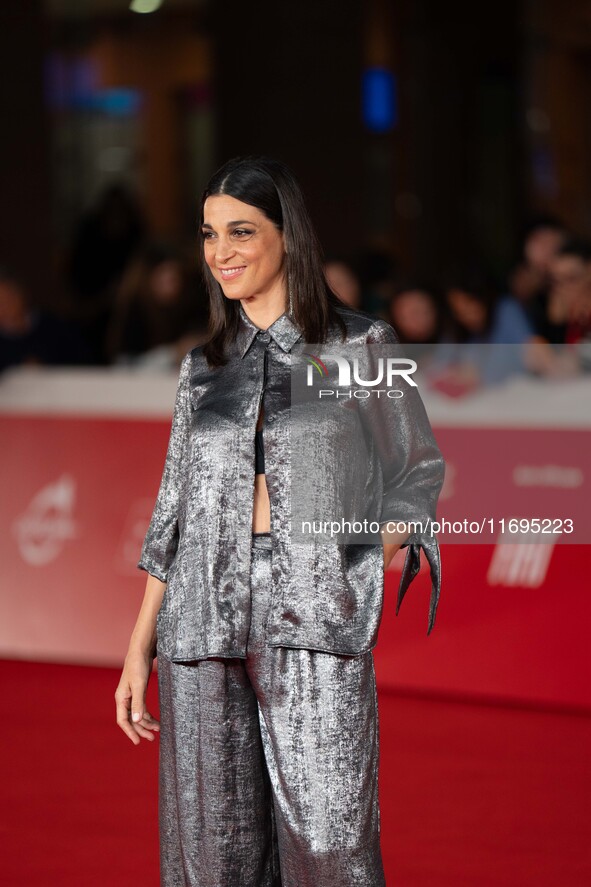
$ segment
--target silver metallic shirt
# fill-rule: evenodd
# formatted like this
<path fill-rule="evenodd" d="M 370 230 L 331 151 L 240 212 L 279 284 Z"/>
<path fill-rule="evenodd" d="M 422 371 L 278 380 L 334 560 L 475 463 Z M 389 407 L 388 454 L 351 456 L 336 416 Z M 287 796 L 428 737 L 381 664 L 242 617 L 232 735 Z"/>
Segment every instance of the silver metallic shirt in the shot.
<path fill-rule="evenodd" d="M 245 658 L 250 616 L 250 569 L 255 463 L 255 431 L 260 409 L 264 405 L 263 427 L 272 548 L 272 602 L 266 627 L 268 644 L 355 655 L 375 647 L 382 611 L 384 580 L 383 545 L 294 541 L 291 532 L 291 351 L 296 342 L 304 343 L 301 332 L 286 312 L 264 331 L 249 319 L 240 302 L 240 327 L 224 367 L 209 368 L 200 345 L 187 354 L 182 361 L 169 443 L 160 487 L 138 566 L 167 584 L 157 619 L 157 650 L 177 662 L 216 656 Z M 369 472 L 379 476 L 382 495 L 381 520 L 417 521 L 424 527 L 434 518 L 445 465 L 416 388 L 401 400 L 395 412 L 367 410 L 365 416 L 377 440 L 368 448 Z M 435 537 L 422 531 L 410 534 L 398 595 L 396 613 L 410 583 L 419 571 L 421 548 L 429 561 L 432 583 L 427 634 L 433 627 L 441 583 L 439 546 Z M 347 346 L 399 342 L 390 324 L 344 306 L 337 308 L 347 327 Z M 331 476 L 347 461 L 347 440 L 337 435 L 324 453 L 320 470 Z M 334 326 L 323 348 L 342 345 L 338 327 Z M 362 499 L 365 491 L 361 485 L 355 494 Z"/>

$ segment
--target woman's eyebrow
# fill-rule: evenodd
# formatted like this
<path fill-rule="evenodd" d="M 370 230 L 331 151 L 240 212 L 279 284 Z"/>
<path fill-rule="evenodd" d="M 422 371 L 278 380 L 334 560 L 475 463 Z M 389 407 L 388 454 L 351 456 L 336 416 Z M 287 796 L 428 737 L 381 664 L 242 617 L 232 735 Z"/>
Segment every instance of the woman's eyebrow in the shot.
<path fill-rule="evenodd" d="M 242 224 L 247 224 L 255 226 L 257 225 L 255 223 L 248 220 L 239 220 L 235 221 L 231 221 L 226 224 L 228 228 Z M 208 228 L 213 230 L 213 226 L 206 222 L 205 221 L 202 225 L 203 228 Z"/>

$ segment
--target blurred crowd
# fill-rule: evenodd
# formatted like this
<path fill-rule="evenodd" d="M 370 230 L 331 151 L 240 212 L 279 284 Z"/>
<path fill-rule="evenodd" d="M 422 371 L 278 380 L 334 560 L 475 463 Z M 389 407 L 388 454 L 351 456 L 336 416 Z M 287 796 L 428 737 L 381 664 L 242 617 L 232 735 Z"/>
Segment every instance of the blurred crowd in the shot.
<path fill-rule="evenodd" d="M 0 370 L 20 364 L 61 365 L 120 365 L 148 370 L 177 368 L 186 351 L 206 338 L 208 318 L 206 299 L 196 255 L 173 243 L 163 242 L 151 235 L 140 207 L 131 193 L 121 185 L 112 185 L 102 193 L 95 206 L 81 218 L 62 263 L 60 292 L 54 297 L 55 310 L 43 309 L 14 270 L 0 265 Z"/>
<path fill-rule="evenodd" d="M 437 279 L 399 274 L 394 261 L 383 255 L 366 255 L 358 265 L 338 257 L 326 263 L 325 272 L 331 288 L 347 303 L 385 319 L 393 326 L 402 344 L 420 346 L 415 352 L 427 367 L 431 385 L 452 396 L 463 394 L 481 385 L 497 384 L 516 374 L 548 378 L 567 378 L 591 371 L 591 242 L 578 236 L 556 218 L 540 217 L 529 223 L 518 246 L 516 260 L 503 279 L 499 280 L 489 273 L 484 264 L 473 261 L 449 269 Z"/>
<path fill-rule="evenodd" d="M 460 393 L 478 385 L 498 382 L 516 372 L 548 377 L 570 376 L 591 370 L 591 243 L 578 237 L 555 218 L 538 218 L 525 230 L 514 265 L 503 280 L 494 279 L 476 262 L 447 270 L 438 280 L 400 275 L 395 257 L 380 253 L 330 258 L 324 266 L 329 285 L 344 303 L 389 321 L 404 344 L 421 345 L 430 356 L 438 386 L 449 394 Z M 190 251 L 152 237 L 137 200 L 125 187 L 115 184 L 102 193 L 95 206 L 79 222 L 63 262 L 61 291 L 54 300 L 55 310 L 42 309 L 14 269 L 0 265 L 0 370 L 23 364 L 124 366 L 145 370 L 176 369 L 186 351 L 207 338 L 208 306 L 195 248 Z"/>

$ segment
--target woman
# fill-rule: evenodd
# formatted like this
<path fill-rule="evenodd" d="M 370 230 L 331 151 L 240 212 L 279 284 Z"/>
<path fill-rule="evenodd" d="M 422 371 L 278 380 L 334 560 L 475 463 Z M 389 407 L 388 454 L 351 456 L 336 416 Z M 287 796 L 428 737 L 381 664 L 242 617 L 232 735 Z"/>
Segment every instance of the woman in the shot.
<path fill-rule="evenodd" d="M 195 289 L 192 270 L 180 252 L 164 243 L 152 242 L 146 244 L 130 263 L 119 287 L 108 331 L 106 353 L 112 362 L 142 366 L 150 361 L 144 355 L 155 357 L 168 352 L 169 362 L 178 368 L 187 350 L 203 340 L 199 333 L 207 320 L 200 291 Z"/>
<path fill-rule="evenodd" d="M 388 318 L 392 323 L 401 342 L 407 344 L 418 344 L 426 347 L 438 342 L 441 334 L 442 324 L 442 314 L 439 296 L 435 289 L 427 282 L 408 279 L 399 281 L 395 284 L 393 295 L 389 307 Z"/>
<path fill-rule="evenodd" d="M 214 175 L 203 196 L 200 218 L 202 255 L 210 297 L 210 339 L 187 354 L 182 365 L 165 468 L 139 566 L 148 572 L 146 591 L 116 694 L 119 725 L 136 745 L 160 730 L 160 839 L 162 884 L 166 887 L 375 886 L 384 884 L 379 838 L 377 701 L 372 653 L 381 614 L 384 569 L 402 543 L 408 546 L 398 603 L 418 569 L 421 546 L 430 560 L 433 579 L 429 628 L 433 625 L 439 590 L 438 543 L 430 534 L 391 527 L 371 545 L 294 542 L 291 534 L 290 365 L 298 343 L 395 344 L 397 336 L 385 322 L 343 306 L 325 284 L 318 244 L 296 181 L 287 167 L 268 158 L 246 158 L 233 159 Z M 381 518 L 432 518 L 442 481 L 443 462 L 417 394 L 392 418 L 360 405 L 359 418 L 369 430 L 366 478 L 356 487 L 357 471 L 350 480 L 356 494 L 378 465 Z M 321 487 L 348 451 L 339 433 L 316 465 Z M 154 657 L 158 655 L 160 723 L 145 709 L 145 692 Z"/>

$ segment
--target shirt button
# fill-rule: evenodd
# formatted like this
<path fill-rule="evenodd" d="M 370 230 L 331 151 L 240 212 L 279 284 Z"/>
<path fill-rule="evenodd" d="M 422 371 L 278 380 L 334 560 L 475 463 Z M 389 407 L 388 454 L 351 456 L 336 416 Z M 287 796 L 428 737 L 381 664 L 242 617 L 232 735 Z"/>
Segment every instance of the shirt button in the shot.
<path fill-rule="evenodd" d="M 267 331 L 258 334 L 258 335 L 261 342 L 266 344 L 270 342 L 270 335 Z"/>

